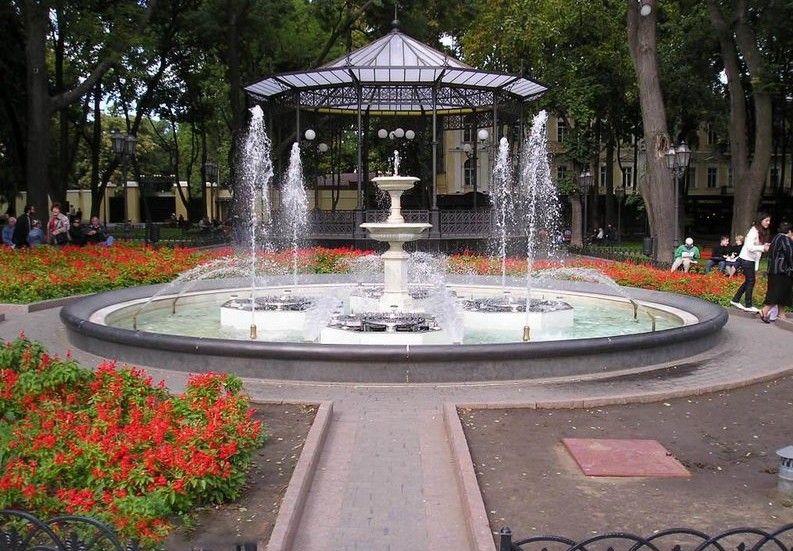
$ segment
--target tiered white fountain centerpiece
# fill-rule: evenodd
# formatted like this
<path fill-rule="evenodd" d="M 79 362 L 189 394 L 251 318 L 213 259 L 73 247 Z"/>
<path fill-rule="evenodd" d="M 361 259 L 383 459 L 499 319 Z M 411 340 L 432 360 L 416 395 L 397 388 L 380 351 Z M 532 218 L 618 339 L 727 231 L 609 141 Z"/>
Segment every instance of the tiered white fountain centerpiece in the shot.
<path fill-rule="evenodd" d="M 358 302 L 355 296 L 350 297 L 350 313 L 333 317 L 330 326 L 321 331 L 321 343 L 371 344 L 443 344 L 451 342 L 449 335 L 438 325 L 434 316 L 424 311 L 411 296 L 408 290 L 408 273 L 407 263 L 410 255 L 403 249 L 404 243 L 419 239 L 424 231 L 430 228 L 431 224 L 405 222 L 401 212 L 401 195 L 413 187 L 419 178 L 399 175 L 400 153 L 394 151 L 394 175 L 375 177 L 372 181 L 390 196 L 390 213 L 386 221 L 379 223 L 365 223 L 360 226 L 368 231 L 372 239 L 389 243 L 389 250 L 382 254 L 384 277 L 384 286 L 375 311 L 359 311 L 367 302 Z M 383 338 L 383 333 L 391 334 Z"/>
<path fill-rule="evenodd" d="M 420 178 L 409 176 L 399 176 L 398 172 L 400 160 L 399 153 L 394 151 L 394 175 L 373 178 L 373 182 L 390 196 L 390 213 L 386 221 L 381 223 L 365 223 L 360 226 L 368 231 L 372 239 L 389 243 L 389 250 L 382 254 L 384 274 L 384 291 L 380 301 L 381 310 L 385 311 L 395 308 L 402 310 L 411 308 L 412 301 L 407 288 L 407 261 L 409 256 L 403 247 L 405 243 L 419 239 L 424 231 L 432 226 L 427 223 L 406 223 L 401 212 L 401 195 L 413 187 Z"/>

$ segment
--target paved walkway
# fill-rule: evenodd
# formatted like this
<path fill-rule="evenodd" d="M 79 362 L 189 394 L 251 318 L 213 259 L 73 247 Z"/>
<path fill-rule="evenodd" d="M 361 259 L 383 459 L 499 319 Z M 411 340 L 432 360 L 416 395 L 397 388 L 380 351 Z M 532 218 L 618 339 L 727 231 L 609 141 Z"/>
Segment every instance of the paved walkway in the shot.
<path fill-rule="evenodd" d="M 333 419 L 293 549 L 303 551 L 332 551 L 355 550 L 412 551 L 420 549 L 471 549 L 451 454 L 443 424 L 442 409 L 443 402 L 486 404 L 490 406 L 535 405 L 563 407 L 635 400 L 655 400 L 743 385 L 748 381 L 774 377 L 793 370 L 793 338 L 778 338 L 781 327 L 763 325 L 757 320 L 734 315 L 723 331 L 723 342 L 713 350 L 688 362 L 638 374 L 611 375 L 598 378 L 563 378 L 539 380 L 456 384 L 356 384 L 306 383 L 245 379 L 246 389 L 255 400 L 335 401 Z M 43 342 L 51 352 L 65 353 L 70 348 L 56 308 L 36 313 L 9 316 L 0 325 L 0 338 L 13 339 L 23 330 L 28 337 Z M 187 375 L 157 367 L 147 367 L 155 379 L 164 378 L 171 388 L 181 389 Z M 85 365 L 94 365 L 101 359 L 74 349 L 74 356 Z"/>

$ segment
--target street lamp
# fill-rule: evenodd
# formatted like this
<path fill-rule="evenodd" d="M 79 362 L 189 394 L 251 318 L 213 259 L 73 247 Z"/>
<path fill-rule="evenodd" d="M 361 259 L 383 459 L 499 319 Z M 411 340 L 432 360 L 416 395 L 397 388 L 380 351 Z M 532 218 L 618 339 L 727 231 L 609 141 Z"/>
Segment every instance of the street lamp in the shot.
<path fill-rule="evenodd" d="M 679 193 L 680 181 L 686 172 L 690 163 L 691 155 L 691 151 L 683 140 L 679 145 L 670 147 L 665 155 L 666 163 L 667 168 L 672 172 L 675 183 L 675 200 L 674 221 L 675 225 L 674 232 L 674 248 L 680 244 L 679 229 L 679 211 L 680 195 Z"/>
<path fill-rule="evenodd" d="M 134 135 L 123 133 L 113 129 L 110 133 L 114 153 L 121 158 L 122 166 L 123 181 L 124 197 L 124 223 L 126 224 L 129 220 L 128 192 L 127 171 L 129 159 L 134 157 L 137 139 Z"/>
<path fill-rule="evenodd" d="M 319 211 L 320 205 L 320 199 L 319 180 L 317 172 L 318 160 L 315 155 L 311 154 L 312 164 L 312 171 L 314 180 L 315 196 L 314 201 L 315 203 L 314 208 Z M 316 132 L 312 129 L 308 129 L 304 134 L 305 141 L 312 142 L 317 138 Z M 316 147 L 316 151 L 320 154 L 326 153 L 329 149 L 328 144 L 321 142 Z M 379 135 L 386 130 L 381 130 L 378 134 Z M 311 149 L 306 150 L 311 152 Z"/>
<path fill-rule="evenodd" d="M 579 175 L 579 189 L 584 198 L 584 214 L 583 221 L 584 225 L 583 242 L 586 243 L 586 238 L 588 230 L 588 194 L 593 182 L 593 177 L 590 171 L 587 170 Z"/>
<path fill-rule="evenodd" d="M 218 182 L 219 168 L 216 163 L 208 162 L 204 164 L 204 170 L 206 178 L 210 181 L 210 199 L 211 203 L 210 210 L 210 215 L 213 222 L 216 219 L 215 212 L 215 201 L 216 187 Z"/>
<path fill-rule="evenodd" d="M 467 143 L 463 144 L 462 148 L 467 158 L 471 161 L 472 169 L 472 182 L 474 195 L 473 198 L 473 208 L 475 212 L 478 208 L 477 187 L 478 183 L 477 156 L 477 152 L 485 149 L 485 143 L 489 137 L 489 133 L 487 129 L 479 129 L 477 133 L 478 146 L 477 143 Z"/>
<path fill-rule="evenodd" d="M 625 197 L 625 190 L 622 186 L 614 190 L 615 196 L 617 200 L 618 214 L 617 238 L 620 243 L 622 231 L 621 224 L 621 208 L 622 202 Z"/>

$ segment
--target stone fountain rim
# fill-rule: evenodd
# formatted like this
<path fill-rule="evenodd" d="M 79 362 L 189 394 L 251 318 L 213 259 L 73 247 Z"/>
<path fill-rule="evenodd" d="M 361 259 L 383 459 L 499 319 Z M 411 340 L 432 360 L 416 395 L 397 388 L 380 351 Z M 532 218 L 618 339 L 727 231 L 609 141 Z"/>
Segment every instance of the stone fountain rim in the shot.
<path fill-rule="evenodd" d="M 406 346 L 402 345 L 332 345 L 328 344 L 245 341 L 181 336 L 141 332 L 104 325 L 88 321 L 92 313 L 114 304 L 145 298 L 165 288 L 166 284 L 128 288 L 97 294 L 74 302 L 63 308 L 60 315 L 72 342 L 83 349 L 96 354 L 149 365 L 161 355 L 169 368 L 196 371 L 195 356 L 222 359 L 237 359 L 244 362 L 284 364 L 309 363 L 336 365 L 341 369 L 352 364 L 396 366 L 395 372 L 384 375 L 380 370 L 375 380 L 405 382 L 402 367 L 409 365 L 415 371 L 418 366 L 457 365 L 449 372 L 455 372 L 463 366 L 484 363 L 490 366 L 502 364 L 512 366 L 503 373 L 496 368 L 492 375 L 480 374 L 476 380 L 514 378 L 516 361 L 529 365 L 541 361 L 585 357 L 597 371 L 622 368 L 627 361 L 642 358 L 641 365 L 651 365 L 673 357 L 688 357 L 712 347 L 719 331 L 727 323 L 728 313 L 723 307 L 694 297 L 630 288 L 634 298 L 680 308 L 696 316 L 699 321 L 694 324 L 650 333 L 558 341 L 494 344 Z M 564 282 L 553 289 L 579 291 L 603 294 L 605 286 L 579 282 Z M 218 290 L 231 287 L 238 279 L 222 282 L 202 282 L 195 290 Z M 335 370 L 332 374 L 312 375 L 312 380 L 371 380 L 359 375 L 349 379 Z M 445 375 L 434 366 L 435 374 L 425 373 L 418 379 L 429 381 L 459 380 L 459 376 Z M 472 285 L 495 284 L 492 277 L 468 278 L 464 283 Z M 615 355 L 632 355 L 606 365 L 591 359 L 602 355 L 604 362 Z M 342 283 L 337 276 L 315 277 L 313 283 Z M 277 370 L 276 374 L 267 378 L 296 378 Z M 282 284 L 273 282 L 271 286 L 288 285 L 285 277 Z M 518 378 L 527 378 L 520 368 Z M 654 355 L 652 350 L 664 352 Z"/>

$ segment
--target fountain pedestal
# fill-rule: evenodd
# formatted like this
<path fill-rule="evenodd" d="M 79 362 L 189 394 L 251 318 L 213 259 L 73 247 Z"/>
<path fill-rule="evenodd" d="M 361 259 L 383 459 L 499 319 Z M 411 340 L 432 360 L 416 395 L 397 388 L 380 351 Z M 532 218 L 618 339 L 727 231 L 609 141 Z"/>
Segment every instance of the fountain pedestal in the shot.
<path fill-rule="evenodd" d="M 400 310 L 410 309 L 412 301 L 407 289 L 407 266 L 408 254 L 403 248 L 404 243 L 419 239 L 424 232 L 432 226 L 427 223 L 406 223 L 401 213 L 401 196 L 403 192 L 412 188 L 420 178 L 406 176 L 383 176 L 372 179 L 374 183 L 382 190 L 387 192 L 391 199 L 390 214 L 385 223 L 362 223 L 361 227 L 369 232 L 371 238 L 383 242 L 389 243 L 389 250 L 382 255 L 384 266 L 384 292 L 380 300 L 381 310 L 386 311 L 396 307 Z"/>

